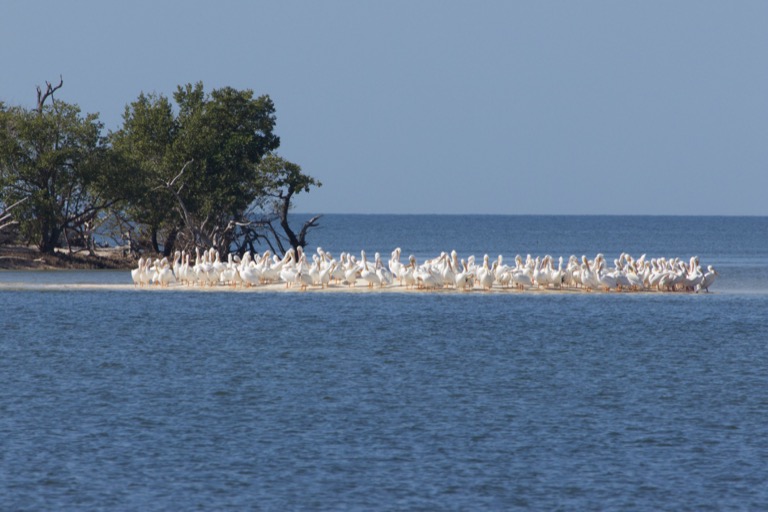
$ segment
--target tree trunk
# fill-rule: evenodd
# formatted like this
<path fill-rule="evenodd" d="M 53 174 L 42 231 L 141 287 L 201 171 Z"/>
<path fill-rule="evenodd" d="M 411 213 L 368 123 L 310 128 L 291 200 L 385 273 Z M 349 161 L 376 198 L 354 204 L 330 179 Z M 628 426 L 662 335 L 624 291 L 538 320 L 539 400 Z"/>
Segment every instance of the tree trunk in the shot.
<path fill-rule="evenodd" d="M 159 248 L 158 239 L 158 232 L 157 227 L 152 227 L 151 229 L 150 240 L 153 251 L 155 254 L 159 254 L 161 252 Z"/>
<path fill-rule="evenodd" d="M 296 235 L 290 227 L 287 219 L 290 208 L 290 204 L 291 198 L 294 193 L 293 187 L 289 185 L 287 194 L 281 196 L 280 198 L 282 202 L 279 209 L 280 224 L 287 237 L 290 244 L 294 250 L 298 250 L 298 246 L 305 246 L 298 239 Z"/>
<path fill-rule="evenodd" d="M 52 254 L 55 252 L 55 248 L 58 247 L 58 244 L 61 233 L 60 229 L 53 227 L 43 226 L 43 231 L 41 234 L 41 238 L 38 246 L 41 253 Z"/>
<path fill-rule="evenodd" d="M 168 234 L 164 243 L 163 250 L 163 255 L 166 257 L 170 257 L 174 248 L 176 239 L 178 234 L 178 230 L 176 228 L 172 228 Z"/>

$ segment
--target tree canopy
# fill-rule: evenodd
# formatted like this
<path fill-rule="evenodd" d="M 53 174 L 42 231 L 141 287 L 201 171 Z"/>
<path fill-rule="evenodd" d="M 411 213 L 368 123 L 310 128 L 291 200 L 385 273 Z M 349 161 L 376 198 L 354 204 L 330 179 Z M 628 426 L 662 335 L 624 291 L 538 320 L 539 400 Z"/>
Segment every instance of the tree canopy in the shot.
<path fill-rule="evenodd" d="M 143 93 L 125 107 L 122 126 L 105 138 L 97 114 L 81 115 L 79 107 L 52 98 L 59 85 L 38 91 L 38 109 L 31 110 L 0 104 L 0 207 L 24 200 L 10 212 L 20 227 L 20 234 L 46 251 L 54 251 L 71 230 L 92 229 L 97 218 L 112 217 L 112 224 L 120 227 L 121 235 L 156 252 L 171 253 L 175 248 L 212 247 L 222 250 L 241 249 L 263 241 L 272 247 L 305 245 L 306 230 L 316 224 L 317 217 L 306 224 L 297 237 L 286 221 L 292 195 L 321 185 L 319 181 L 303 173 L 300 167 L 275 154 L 281 141 L 274 131 L 276 123 L 275 106 L 268 95 L 256 96 L 253 91 L 225 87 L 206 93 L 201 82 L 179 86 L 171 99 L 161 94 Z M 273 222 L 278 221 L 282 232 L 274 229 Z"/>
<path fill-rule="evenodd" d="M 52 252 L 61 242 L 61 236 L 67 237 L 70 230 L 76 230 L 93 221 L 98 212 L 114 203 L 111 188 L 114 168 L 104 139 L 101 135 L 102 126 L 96 114 L 82 115 L 78 106 L 54 99 L 50 104 L 31 110 L 0 105 L 0 187 L 2 202 L 8 204 L 23 201 L 13 212 L 23 236 L 35 242 L 42 252 Z"/>

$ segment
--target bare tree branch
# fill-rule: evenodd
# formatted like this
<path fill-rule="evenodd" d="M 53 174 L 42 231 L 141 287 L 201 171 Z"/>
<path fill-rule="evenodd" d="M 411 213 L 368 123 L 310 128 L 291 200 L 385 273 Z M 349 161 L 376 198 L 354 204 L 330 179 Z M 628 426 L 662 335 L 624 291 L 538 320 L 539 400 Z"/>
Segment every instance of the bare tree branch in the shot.
<path fill-rule="evenodd" d="M 180 193 L 184 186 L 183 182 L 177 190 L 174 187 L 177 180 L 181 178 L 187 167 L 194 162 L 194 158 L 185 163 L 181 170 L 174 178 L 156 188 L 164 188 L 170 192 L 176 200 L 183 220 L 186 227 L 192 235 L 193 243 L 197 244 L 198 240 L 204 245 L 209 247 L 214 245 L 212 239 L 216 236 L 210 236 L 204 232 L 205 226 L 209 219 L 207 218 L 197 227 L 194 218 L 190 213 Z"/>
<path fill-rule="evenodd" d="M 179 179 L 183 174 L 187 167 L 188 166 L 194 162 L 194 159 L 190 159 L 190 160 L 186 162 L 178 174 L 169 182 L 167 184 L 168 187 L 173 187 L 173 186 L 177 179 Z"/>
<path fill-rule="evenodd" d="M 279 253 L 284 255 L 286 251 L 284 247 L 280 236 L 275 229 L 271 222 L 266 222 L 266 224 L 272 233 L 279 250 Z M 269 244 L 271 248 L 273 244 Z M 272 252 L 276 252 L 274 249 L 274 247 Z"/>
<path fill-rule="evenodd" d="M 44 94 L 39 85 L 36 87 L 37 91 L 37 101 L 38 105 L 37 107 L 38 113 L 42 113 L 43 106 L 48 97 L 52 97 L 54 92 L 63 86 L 63 78 L 60 74 L 60 82 L 57 86 L 53 86 L 50 82 L 46 81 L 46 90 Z"/>
<path fill-rule="evenodd" d="M 7 227 L 18 224 L 18 221 L 12 220 L 8 221 L 11 217 L 11 212 L 14 208 L 23 203 L 29 199 L 29 197 L 25 197 L 20 200 L 14 203 L 1 212 L 0 213 L 0 231 Z"/>
<path fill-rule="evenodd" d="M 306 235 L 309 229 L 313 227 L 318 227 L 317 221 L 323 216 L 320 214 L 315 216 L 309 220 L 305 222 L 299 234 L 298 239 L 303 247 L 306 243 Z"/>

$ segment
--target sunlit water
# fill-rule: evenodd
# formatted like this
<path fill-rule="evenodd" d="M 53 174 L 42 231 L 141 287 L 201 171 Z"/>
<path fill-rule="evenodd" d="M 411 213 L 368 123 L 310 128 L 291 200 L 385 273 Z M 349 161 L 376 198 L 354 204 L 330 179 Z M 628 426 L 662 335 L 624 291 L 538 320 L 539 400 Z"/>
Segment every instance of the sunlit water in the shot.
<path fill-rule="evenodd" d="M 367 249 L 388 254 L 396 244 L 420 258 L 456 248 L 461 254 L 558 255 L 605 253 L 609 261 L 624 249 L 634 255 L 700 257 L 703 264 L 714 264 L 722 275 L 709 294 L 466 294 L 168 293 L 128 290 L 46 290 L 4 287 L 0 298 L 0 510 L 122 509 L 139 510 L 348 510 L 391 509 L 459 510 L 558 509 L 685 510 L 768 509 L 768 285 L 768 218 L 499 217 L 326 216 L 310 240 L 330 251 Z M 0 282 L 130 283 L 127 272 L 2 272 Z M 625 228 L 605 231 L 615 220 Z"/>

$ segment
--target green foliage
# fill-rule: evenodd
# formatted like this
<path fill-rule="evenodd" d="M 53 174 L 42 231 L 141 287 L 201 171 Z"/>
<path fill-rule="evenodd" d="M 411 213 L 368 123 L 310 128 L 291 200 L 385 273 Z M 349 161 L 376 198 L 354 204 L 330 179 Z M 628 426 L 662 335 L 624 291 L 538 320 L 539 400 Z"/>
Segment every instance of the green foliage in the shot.
<path fill-rule="evenodd" d="M 38 87 L 38 109 L 31 110 L 0 104 L 0 208 L 24 200 L 10 211 L 26 239 L 35 241 L 42 251 L 52 252 L 72 231 L 89 232 L 109 216 L 111 224 L 139 232 L 139 237 L 150 240 L 153 248 L 169 254 L 178 243 L 188 246 L 213 246 L 226 251 L 237 238 L 239 248 L 270 236 L 280 237 L 270 223 L 278 217 L 291 245 L 303 243 L 308 223 L 298 238 L 291 232 L 286 219 L 292 196 L 322 184 L 301 171 L 300 167 L 274 154 L 281 141 L 273 132 L 276 121 L 274 104 L 268 95 L 255 96 L 253 91 L 225 87 L 206 93 L 201 82 L 177 87 L 172 100 L 160 94 L 142 94 L 125 108 L 122 127 L 105 139 L 97 114 L 82 115 L 78 106 L 53 99 L 53 92 L 60 88 L 64 80 L 57 86 L 48 83 L 45 93 Z M 254 221 L 253 212 L 261 209 L 262 217 Z"/>
<path fill-rule="evenodd" d="M 121 181 L 116 195 L 126 200 L 126 208 L 130 217 L 138 220 L 156 230 L 167 224 L 175 224 L 174 209 L 176 203 L 173 197 L 161 188 L 162 184 L 171 181 L 180 168 L 172 150 L 178 128 L 171 104 L 165 97 L 141 94 L 137 100 L 125 108 L 123 128 L 111 135 L 112 147 L 123 163 L 127 179 Z"/>
<path fill-rule="evenodd" d="M 104 139 L 100 135 L 102 127 L 97 114 L 81 115 L 79 106 L 54 100 L 51 105 L 45 105 L 40 111 L 21 108 L 0 106 L 0 189 L 3 202 L 12 203 L 25 198 L 29 198 L 13 212 L 23 235 L 36 243 L 43 252 L 51 252 L 59 245 L 61 236 L 67 229 L 74 229 L 93 219 L 93 215 L 100 207 L 100 191 L 109 189 L 109 172 L 115 169 L 109 163 Z"/>
<path fill-rule="evenodd" d="M 263 156 L 279 146 L 279 138 L 272 133 L 275 125 L 274 106 L 269 96 L 254 97 L 251 90 L 239 91 L 229 87 L 213 90 L 210 95 L 205 94 L 202 83 L 179 87 L 174 95 L 179 114 L 174 115 L 172 103 L 162 95 L 142 95 L 125 109 L 123 128 L 112 135 L 113 146 L 129 162 L 135 179 L 126 186 L 125 195 L 135 207 L 133 211 L 137 221 L 153 228 L 184 232 L 190 243 L 210 242 L 215 245 L 226 245 L 229 241 L 225 233 L 230 221 L 241 219 L 247 208 L 262 192 L 262 181 L 258 178 L 257 166 Z M 212 240 L 215 234 L 222 235 L 219 240 Z"/>
<path fill-rule="evenodd" d="M 266 213 L 266 218 L 262 220 L 266 225 L 270 226 L 276 245 L 284 252 L 283 237 L 293 249 L 306 246 L 306 234 L 311 227 L 315 227 L 318 216 L 306 222 L 298 234 L 293 231 L 288 222 L 288 214 L 291 207 L 291 200 L 294 195 L 303 192 L 308 192 L 313 187 L 318 187 L 322 186 L 321 182 L 303 173 L 300 166 L 294 163 L 290 162 L 275 154 L 267 154 L 258 167 L 259 178 L 262 190 L 262 195 L 257 205 Z M 277 233 L 271 225 L 272 219 L 278 220 L 285 236 Z"/>
<path fill-rule="evenodd" d="M 264 191 L 267 194 L 278 198 L 302 192 L 309 192 L 311 187 L 321 187 L 322 183 L 310 176 L 303 173 L 300 166 L 290 162 L 275 154 L 268 154 L 259 165 L 259 178 Z"/>

